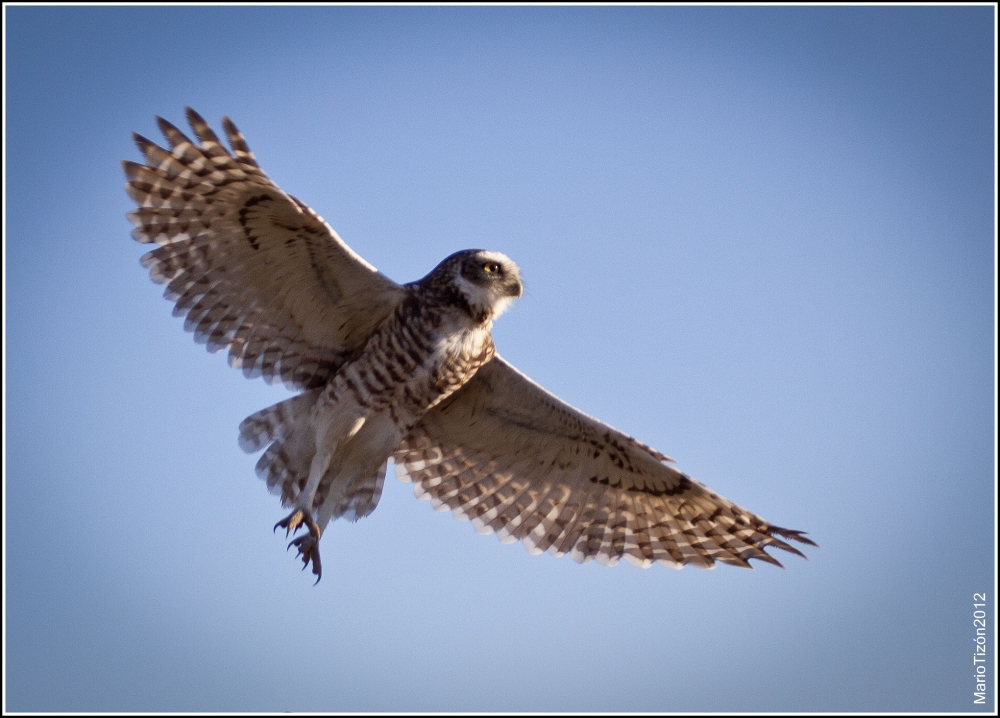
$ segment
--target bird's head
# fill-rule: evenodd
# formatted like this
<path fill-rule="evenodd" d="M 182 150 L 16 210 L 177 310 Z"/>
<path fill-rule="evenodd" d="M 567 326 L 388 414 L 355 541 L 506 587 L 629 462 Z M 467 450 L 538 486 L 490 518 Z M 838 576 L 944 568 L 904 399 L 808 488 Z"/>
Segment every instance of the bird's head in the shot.
<path fill-rule="evenodd" d="M 478 249 L 458 251 L 444 260 L 422 281 L 441 288 L 447 286 L 454 289 L 460 297 L 466 301 L 474 314 L 491 320 L 503 313 L 513 300 L 521 296 L 523 289 L 518 266 L 508 257 L 500 252 Z"/>

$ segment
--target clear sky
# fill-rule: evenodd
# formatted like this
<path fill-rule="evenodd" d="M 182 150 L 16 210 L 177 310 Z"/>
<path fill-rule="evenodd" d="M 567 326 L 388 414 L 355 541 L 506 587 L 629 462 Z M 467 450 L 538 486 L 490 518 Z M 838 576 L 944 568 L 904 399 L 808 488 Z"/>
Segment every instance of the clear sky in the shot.
<path fill-rule="evenodd" d="M 492 711 L 973 711 L 973 593 L 994 595 L 994 13 L 990 7 L 398 8 L 6 7 L 6 521 L 6 709 L 17 711 Z M 316 588 L 270 527 L 285 514 L 236 444 L 242 418 L 289 393 L 248 379 L 193 342 L 138 262 L 146 248 L 131 241 L 120 159 L 140 159 L 129 133 L 157 137 L 155 114 L 181 125 L 188 103 L 214 124 L 231 115 L 271 178 L 321 213 L 356 251 L 399 282 L 416 280 L 454 250 L 479 246 L 505 252 L 521 265 L 527 293 L 494 327 L 500 353 L 565 400 L 669 454 L 694 478 L 778 525 L 805 530 L 821 547 L 754 571 L 584 566 L 501 543 L 413 498 L 411 487 L 391 478 L 376 513 L 358 523 L 332 523 L 323 537 L 324 578 Z"/>

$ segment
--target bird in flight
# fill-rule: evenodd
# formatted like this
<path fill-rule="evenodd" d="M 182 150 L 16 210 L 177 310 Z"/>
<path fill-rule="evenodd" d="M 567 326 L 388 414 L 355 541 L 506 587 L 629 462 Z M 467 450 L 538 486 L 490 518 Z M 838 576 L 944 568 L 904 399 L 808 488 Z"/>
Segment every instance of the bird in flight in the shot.
<path fill-rule="evenodd" d="M 264 450 L 255 470 L 290 513 L 275 525 L 297 536 L 289 545 L 320 580 L 319 538 L 330 519 L 360 519 L 376 509 L 390 458 L 400 479 L 414 484 L 415 495 L 507 543 L 521 540 L 530 551 L 613 565 L 622 558 L 643 568 L 651 565 L 712 567 L 718 562 L 750 568 L 751 558 L 781 566 L 765 549 L 772 547 L 804 556 L 783 538 L 815 546 L 802 532 L 778 527 L 711 491 L 676 468 L 670 458 L 558 399 L 498 355 L 491 336 L 492 323 L 523 292 L 519 268 L 506 254 L 482 249 L 458 250 L 421 279 L 400 286 L 354 252 L 323 219 L 304 203 L 282 191 L 264 174 L 236 126 L 223 117 L 228 149 L 198 113 L 186 108 L 196 143 L 163 118 L 156 118 L 170 149 L 133 134 L 146 163 L 123 161 L 127 192 L 139 207 L 128 214 L 136 241 L 159 245 L 140 259 L 199 342 L 212 352 L 227 350 L 230 366 L 302 393 L 248 416 L 239 427 L 239 444 L 246 453 Z"/>

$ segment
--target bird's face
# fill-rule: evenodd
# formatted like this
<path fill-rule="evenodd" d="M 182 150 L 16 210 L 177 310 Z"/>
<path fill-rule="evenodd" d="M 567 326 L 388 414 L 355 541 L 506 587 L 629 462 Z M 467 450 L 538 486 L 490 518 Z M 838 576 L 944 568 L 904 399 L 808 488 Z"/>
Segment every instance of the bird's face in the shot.
<path fill-rule="evenodd" d="M 456 263 L 454 279 L 456 286 L 472 307 L 482 310 L 488 310 L 493 319 L 506 310 L 514 299 L 521 296 L 523 289 L 518 266 L 507 256 L 498 252 L 486 250 L 468 250 L 460 254 Z"/>

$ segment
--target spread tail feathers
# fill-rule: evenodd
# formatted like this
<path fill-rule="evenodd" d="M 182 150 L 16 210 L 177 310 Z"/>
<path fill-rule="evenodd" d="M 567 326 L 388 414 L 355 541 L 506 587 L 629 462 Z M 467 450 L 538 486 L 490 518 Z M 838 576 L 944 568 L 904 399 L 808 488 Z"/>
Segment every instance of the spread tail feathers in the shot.
<path fill-rule="evenodd" d="M 253 453 L 270 444 L 256 465 L 256 474 L 265 481 L 271 493 L 280 495 L 284 506 L 292 504 L 308 480 L 310 464 L 315 453 L 315 434 L 311 420 L 311 410 L 323 389 L 314 389 L 259 411 L 246 418 L 240 425 L 239 445 L 244 452 Z"/>

